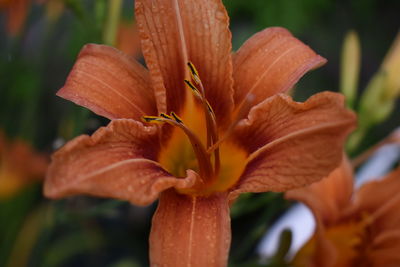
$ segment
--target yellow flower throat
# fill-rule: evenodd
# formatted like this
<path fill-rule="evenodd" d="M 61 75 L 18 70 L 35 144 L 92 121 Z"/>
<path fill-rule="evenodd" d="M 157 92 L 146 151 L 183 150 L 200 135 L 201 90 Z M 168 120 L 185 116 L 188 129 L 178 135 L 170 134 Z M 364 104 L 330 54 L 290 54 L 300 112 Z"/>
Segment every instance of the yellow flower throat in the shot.
<path fill-rule="evenodd" d="M 186 174 L 186 170 L 191 169 L 198 173 L 202 181 L 193 188 L 182 193 L 194 195 L 206 195 L 216 192 L 224 191 L 233 186 L 240 176 L 244 169 L 247 156 L 245 150 L 240 148 L 231 142 L 224 141 L 226 136 L 222 139 L 219 138 L 220 135 L 214 111 L 205 96 L 205 90 L 197 71 L 193 64 L 189 62 L 187 65 L 191 76 L 191 80 L 184 80 L 187 87 L 193 92 L 194 98 L 189 94 L 181 115 L 180 117 L 172 111 L 169 115 L 162 113 L 158 116 L 147 116 L 143 117 L 145 122 L 156 123 L 167 123 L 174 126 L 171 137 L 162 149 L 159 156 L 159 161 L 164 168 L 177 177 L 184 177 Z"/>

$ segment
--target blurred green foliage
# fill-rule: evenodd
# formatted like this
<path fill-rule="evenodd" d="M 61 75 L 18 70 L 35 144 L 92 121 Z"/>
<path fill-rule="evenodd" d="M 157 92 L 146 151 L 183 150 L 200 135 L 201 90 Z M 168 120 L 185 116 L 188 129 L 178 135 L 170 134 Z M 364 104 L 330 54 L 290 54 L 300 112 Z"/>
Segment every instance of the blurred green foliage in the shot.
<path fill-rule="evenodd" d="M 51 153 L 58 143 L 84 133 L 90 133 L 108 121 L 54 95 L 63 84 L 82 46 L 89 42 L 102 43 L 104 24 L 107 19 L 108 0 L 64 0 L 65 7 L 61 15 L 55 20 L 49 20 L 46 16 L 46 6 L 33 3 L 24 26 L 19 35 L 15 37 L 7 35 L 5 24 L 6 14 L 0 12 L 0 128 L 11 137 L 21 137 L 43 152 Z M 128 203 L 84 197 L 78 197 L 66 200 L 52 201 L 43 199 L 39 186 L 35 185 L 6 201 L 0 202 L 0 266 L 17 266 L 18 262 L 10 255 L 18 255 L 20 249 L 30 250 L 24 252 L 29 266 L 147 266 L 147 242 L 151 217 L 154 207 L 142 208 L 132 207 Z M 268 26 L 280 26 L 288 28 L 298 37 L 330 61 L 326 66 L 305 76 L 296 88 L 295 97 L 301 101 L 314 93 L 324 90 L 338 91 L 339 86 L 339 74 L 340 52 L 344 35 L 350 29 L 354 29 L 359 33 L 362 46 L 362 61 L 359 88 L 365 88 L 370 78 L 378 69 L 383 58 L 399 28 L 398 12 L 400 8 L 400 0 L 357 0 L 353 1 L 313 0 L 224 0 L 230 16 L 234 48 L 238 48 L 249 36 Z M 233 238 L 230 261 L 230 266 L 259 266 L 254 249 L 269 226 L 290 206 L 279 193 L 243 195 L 232 208 L 232 220 Z M 369 128 L 355 151 L 361 151 L 385 136 L 399 125 L 399 109 L 390 110 L 390 116 L 376 128 Z M 22 229 L 38 232 L 33 244 L 17 245 Z M 133 19 L 133 1 L 124 0 L 122 18 Z M 283 243 L 280 254 L 285 252 L 287 243 Z M 35 225 L 36 229 L 30 229 L 23 225 Z M 356 99 L 363 91 L 359 90 Z M 392 104 L 398 106 L 398 101 Z"/>

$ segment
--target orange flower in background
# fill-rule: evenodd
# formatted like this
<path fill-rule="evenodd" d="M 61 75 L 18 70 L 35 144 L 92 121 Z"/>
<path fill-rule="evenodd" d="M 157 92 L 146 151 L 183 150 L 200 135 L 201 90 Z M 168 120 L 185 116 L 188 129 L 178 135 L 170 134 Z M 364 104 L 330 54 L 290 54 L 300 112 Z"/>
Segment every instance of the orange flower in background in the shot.
<path fill-rule="evenodd" d="M 30 9 L 33 1 L 34 2 L 40 5 L 45 4 L 47 18 L 53 21 L 59 18 L 63 11 L 64 11 L 65 5 L 63 0 L 35 0 L 37 1 L 29 0 L 0 0 L 0 11 L 4 12 L 7 18 L 6 23 L 6 29 L 8 33 L 12 36 L 16 36 L 20 33 L 24 26 L 26 20 L 29 14 Z"/>
<path fill-rule="evenodd" d="M 135 22 L 122 21 L 118 27 L 118 30 L 116 40 L 116 48 L 129 55 L 136 58 L 140 55 L 141 51 L 140 46 L 140 42 L 139 33 Z"/>
<path fill-rule="evenodd" d="M 160 197 L 158 208 L 153 218 L 150 240 L 150 261 L 153 266 L 226 266 L 231 236 L 230 228 L 229 203 L 241 193 L 248 192 L 283 191 L 303 186 L 321 179 L 340 163 L 344 139 L 354 126 L 355 115 L 343 107 L 342 95 L 327 92 L 315 95 L 304 103 L 295 102 L 288 96 L 282 93 L 290 89 L 304 73 L 326 62 L 283 28 L 270 28 L 256 34 L 245 43 L 240 50 L 232 55 L 227 13 L 220 0 L 191 1 L 187 0 L 136 0 L 136 19 L 140 34 L 142 49 L 148 70 L 130 57 L 111 47 L 89 44 L 82 49 L 64 87 L 57 94 L 112 120 L 108 126 L 101 128 L 91 136 L 83 135 L 71 141 L 53 155 L 53 160 L 48 172 L 44 190 L 46 196 L 54 198 L 83 194 L 127 200 L 136 205 L 148 205 Z"/>
<path fill-rule="evenodd" d="M 354 266 L 400 266 L 400 215 L 398 211 L 400 207 L 400 167 L 381 180 L 369 182 L 354 193 L 352 170 L 346 158 L 340 166 L 327 177 L 320 181 L 307 187 L 286 192 L 286 197 L 303 202 L 311 209 L 315 217 L 317 224 L 316 232 L 314 236 L 298 253 L 293 261 L 293 266 L 315 266 L 322 267 L 335 266 L 339 267 Z"/>
<path fill-rule="evenodd" d="M 7 31 L 10 35 L 15 36 L 19 33 L 23 26 L 25 22 L 31 2 L 31 0 L 0 0 L 0 10 L 4 11 L 7 17 L 7 21 L 6 26 Z"/>
<path fill-rule="evenodd" d="M 11 142 L 6 139 L 4 135 L 0 131 L 0 200 L 9 198 L 27 186 L 44 178 L 48 163 L 48 159 L 43 155 L 41 155 L 33 151 L 32 147 L 28 144 L 20 140 Z"/>

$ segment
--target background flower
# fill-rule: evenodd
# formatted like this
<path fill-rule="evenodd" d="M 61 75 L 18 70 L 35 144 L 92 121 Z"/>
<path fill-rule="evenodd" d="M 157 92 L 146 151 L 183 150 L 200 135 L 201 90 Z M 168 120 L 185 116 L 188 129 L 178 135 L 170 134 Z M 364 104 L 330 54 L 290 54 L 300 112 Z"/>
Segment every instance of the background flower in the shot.
<path fill-rule="evenodd" d="M 396 211 L 399 207 L 400 203 L 397 193 L 400 187 L 400 170 L 398 169 L 389 174 L 383 180 L 369 182 L 353 193 L 353 180 L 351 168 L 348 161 L 344 160 L 340 167 L 323 180 L 308 187 L 291 191 L 286 193 L 286 198 L 298 200 L 306 204 L 313 212 L 317 225 L 316 232 L 311 240 L 298 252 L 293 261 L 294 266 L 366 266 L 397 265 L 400 261 L 399 256 L 393 252 L 398 250 L 400 245 L 399 233 L 400 227 L 399 215 Z"/>

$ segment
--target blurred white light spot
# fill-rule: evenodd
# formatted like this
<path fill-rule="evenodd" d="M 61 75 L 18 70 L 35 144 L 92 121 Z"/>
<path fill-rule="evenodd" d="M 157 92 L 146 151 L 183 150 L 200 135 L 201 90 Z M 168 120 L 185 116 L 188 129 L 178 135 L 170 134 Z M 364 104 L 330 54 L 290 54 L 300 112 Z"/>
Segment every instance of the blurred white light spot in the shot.
<path fill-rule="evenodd" d="M 400 156 L 400 145 L 396 144 L 391 145 L 386 145 L 381 148 L 361 167 L 358 172 L 356 176 L 356 185 L 355 183 L 356 188 L 360 187 L 364 183 L 371 180 L 378 179 L 385 175 L 393 166 L 396 162 Z"/>
<path fill-rule="evenodd" d="M 311 212 L 305 205 L 301 204 L 296 204 L 289 209 L 270 229 L 264 237 L 261 242 L 258 248 L 258 252 L 262 258 L 268 258 L 275 254 L 278 246 L 279 239 L 281 232 L 285 229 L 290 229 L 293 235 L 291 247 L 288 254 L 289 257 L 292 257 L 311 236 L 314 232 L 315 226 L 314 218 Z"/>
<path fill-rule="evenodd" d="M 63 138 L 59 137 L 55 139 L 52 145 L 53 149 L 56 150 L 63 146 L 65 144 L 65 140 Z"/>

